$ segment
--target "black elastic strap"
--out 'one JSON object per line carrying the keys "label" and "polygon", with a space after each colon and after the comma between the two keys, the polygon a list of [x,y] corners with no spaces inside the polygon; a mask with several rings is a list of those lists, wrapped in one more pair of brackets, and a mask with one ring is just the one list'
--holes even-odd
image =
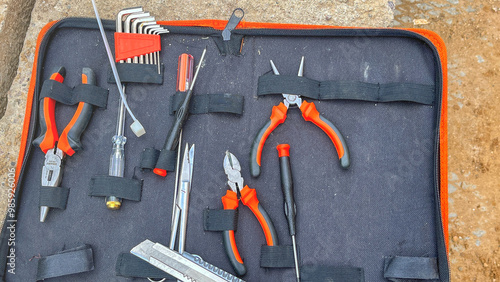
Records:
{"label": "black elastic strap", "polygon": [[236,231],[238,222],[238,210],[223,210],[209,209],[205,209],[203,213],[203,217],[204,229],[206,231],[223,231],[232,230]]}
{"label": "black elastic strap", "polygon": [[68,105],[74,105],[80,102],[85,102],[90,104],[101,108],[105,108],[107,104],[108,90],[102,88],[91,84],[80,84],[73,88],[67,86],[57,81],[53,80],[45,80],[41,90],[39,99],[42,99],[46,97],[51,98],[61,103]]}
{"label": "black elastic strap", "polygon": [[115,268],[116,275],[124,277],[145,278],[160,279],[165,278],[169,280],[176,279],[165,272],[157,268],[145,261],[129,253],[120,253],[117,260]]}
{"label": "black elastic strap", "polygon": [[433,257],[406,257],[397,256],[393,257],[386,257],[384,260],[384,278],[394,282],[405,281],[409,279],[422,280],[437,280],[440,278],[438,269],[437,258]]}
{"label": "black elastic strap", "polygon": [[[120,79],[122,83],[140,83],[159,84],[163,84],[163,65],[162,65],[160,74],[158,74],[158,69],[157,65],[145,64],[123,63],[121,64],[116,64],[116,66]],[[108,83],[116,83],[111,68],[108,72]]]}
{"label": "black elastic strap", "polygon": [[39,206],[46,206],[51,208],[66,209],[67,202],[70,188],[60,187],[50,187],[42,186],[40,190]]}
{"label": "black elastic strap", "polygon": [[272,246],[263,245],[261,248],[260,266],[264,268],[295,268],[293,248],[294,247],[286,245]]}
{"label": "black elastic strap", "polygon": [[301,277],[301,281],[306,282],[320,282],[335,281],[350,282],[365,282],[364,274],[364,270],[362,268],[352,267],[340,267],[317,265],[306,265],[300,267]]}
{"label": "black elastic strap", "polygon": [[[204,94],[196,95],[192,96],[189,107],[190,114],[220,113],[231,113],[241,115],[243,112],[243,107],[244,97],[240,95],[225,93],[223,94]],[[184,99],[186,95],[186,92],[177,92],[171,99],[170,115],[172,114],[177,110],[178,110]]]}
{"label": "black elastic strap", "polygon": [[134,201],[141,201],[141,196],[143,181],[136,179],[129,179],[127,178],[104,175],[102,176],[95,176],[91,178],[89,196],[103,197],[112,196],[129,200]]}
{"label": "black elastic strap", "polygon": [[143,169],[153,169],[156,167],[156,163],[160,154],[160,151],[153,148],[148,148],[144,149],[141,155],[141,160],[139,166]]}
{"label": "black elastic strap", "polygon": [[91,271],[94,269],[93,252],[90,245],[84,245],[71,249],[59,252],[53,255],[41,258],[38,262],[38,266],[36,278],[37,281],[43,281],[44,279],[57,277]]}
{"label": "black elastic strap", "polygon": [[280,75],[274,75],[269,73],[259,77],[257,95],[279,94],[284,93],[293,94],[297,94],[308,98],[320,100],[334,100],[338,99],[347,100],[356,100],[376,102],[389,102],[404,101],[430,105],[434,104],[435,98],[435,90],[433,85],[428,85],[412,83],[389,83],[385,84],[369,83],[354,81],[317,81],[304,77]]}
{"label": "black elastic strap", "polygon": [[156,164],[156,168],[163,169],[167,171],[174,171],[176,166],[177,155],[177,151],[169,150],[161,150],[158,157]]}

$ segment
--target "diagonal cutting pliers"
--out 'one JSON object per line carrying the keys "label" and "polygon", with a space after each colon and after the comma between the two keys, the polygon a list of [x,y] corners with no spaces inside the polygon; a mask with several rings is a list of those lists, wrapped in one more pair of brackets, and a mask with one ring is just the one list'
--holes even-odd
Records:
{"label": "diagonal cutting pliers", "polygon": [[[288,108],[294,105],[298,107],[302,113],[304,119],[313,123],[324,131],[332,141],[337,151],[341,167],[347,169],[350,165],[349,151],[344,138],[336,126],[331,122],[320,114],[316,108],[315,104],[312,102],[303,101],[300,95],[296,94],[290,94],[282,93],[284,100],[277,106],[273,106],[270,119],[260,130],[255,137],[252,145],[250,157],[250,169],[252,177],[258,177],[260,174],[261,158],[264,145],[268,137],[275,128],[286,120]],[[304,62],[304,57],[302,57],[298,73],[299,78],[303,76]],[[270,62],[274,74],[279,76],[279,72],[271,59]]]}
{"label": "diagonal cutting pliers", "polygon": [[[93,112],[93,106],[85,102],[79,102],[77,109],[72,118],[59,137],[55,119],[55,109],[56,101],[46,96],[41,102],[39,108],[39,113],[41,133],[33,142],[34,145],[39,146],[41,150],[45,153],[45,158],[44,165],[42,169],[41,185],[47,187],[59,187],[62,177],[63,165],[63,161],[66,155],[70,156],[83,149],[80,140],[81,135],[86,128],[89,122]],[[82,84],[96,84],[96,80],[94,72],[89,68],[82,68]],[[63,83],[66,73],[65,67],[58,67],[56,71],[52,73],[50,79]],[[49,210],[48,206],[42,206],[40,212],[40,222],[44,222]]]}
{"label": "diagonal cutting pliers", "polygon": [[[251,210],[258,220],[265,234],[266,242],[268,246],[274,246],[278,245],[278,237],[273,224],[268,214],[259,202],[257,195],[256,190],[248,187],[248,185],[243,186],[244,180],[241,175],[241,167],[239,162],[235,156],[227,151],[224,160],[224,170],[228,178],[228,184],[230,189],[227,190],[226,195],[222,197],[222,202],[225,210],[237,210],[240,201]],[[237,275],[242,277],[246,272],[246,268],[237,248],[235,239],[234,230],[228,230],[223,232],[223,240],[226,252],[227,255]]]}

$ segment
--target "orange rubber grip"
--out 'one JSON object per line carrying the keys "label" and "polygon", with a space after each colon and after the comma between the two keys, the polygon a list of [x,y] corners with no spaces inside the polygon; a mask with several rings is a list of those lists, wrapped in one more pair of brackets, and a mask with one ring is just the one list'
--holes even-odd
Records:
{"label": "orange rubber grip", "polygon": [[[237,247],[235,237],[234,230],[227,230],[223,232],[223,239],[226,253],[236,273],[241,276],[246,273],[246,267],[245,267],[242,259]],[[239,205],[239,200],[236,192],[227,189],[226,195],[221,198],[225,210],[236,210]]]}
{"label": "orange rubber grip", "polygon": [[[51,98],[45,97],[42,102],[42,104],[40,107],[40,121],[42,129],[42,135],[34,142],[39,142],[39,146],[41,150],[45,153],[49,150],[54,148],[56,143],[59,139],[55,118],[55,109],[56,101]],[[50,80],[54,80],[63,83],[65,70],[61,68],[56,72],[55,72],[50,76]]]}
{"label": "orange rubber grip", "polygon": [[268,214],[260,204],[257,195],[256,190],[249,188],[247,185],[240,191],[241,195],[241,200],[243,204],[250,208],[250,209],[257,218],[265,234],[266,242],[268,246],[273,246],[278,245],[278,238],[273,224]]}
{"label": "orange rubber grip", "polygon": [[347,149],[346,143],[342,135],[338,129],[329,121],[320,115],[314,103],[312,102],[303,101],[300,107],[301,112],[304,119],[313,123],[320,128],[326,133],[333,143],[336,149],[343,168],[348,168],[350,164],[348,148]]}
{"label": "orange rubber grip", "polygon": [[278,106],[273,106],[271,115],[270,119],[260,130],[255,137],[252,146],[250,155],[250,169],[252,177],[257,177],[260,173],[261,160],[262,152],[264,145],[268,137],[275,128],[286,120],[288,108],[281,102]]}

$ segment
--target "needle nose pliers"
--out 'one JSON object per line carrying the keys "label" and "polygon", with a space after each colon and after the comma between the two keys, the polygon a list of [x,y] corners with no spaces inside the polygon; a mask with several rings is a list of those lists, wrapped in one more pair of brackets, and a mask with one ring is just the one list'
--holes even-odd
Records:
{"label": "needle nose pliers", "polygon": [[[286,120],[288,107],[295,105],[301,110],[304,119],[313,123],[322,129],[329,137],[333,143],[337,151],[341,166],[343,168],[347,169],[350,165],[350,161],[348,148],[344,138],[335,125],[321,115],[316,108],[315,104],[312,102],[303,101],[300,95],[296,94],[290,94],[282,93],[284,100],[277,106],[273,106],[272,113],[270,119],[260,130],[255,137],[251,148],[250,165],[250,169],[252,177],[256,177],[260,176],[261,156],[264,145],[268,137],[275,128]],[[302,57],[298,73],[299,78],[303,76],[304,61],[304,57]],[[279,72],[271,59],[270,62],[274,74],[279,76]]]}
{"label": "needle nose pliers", "polygon": [[[225,210],[236,210],[238,207],[240,198],[242,203],[250,209],[257,218],[265,234],[266,242],[268,246],[274,246],[278,245],[278,237],[273,224],[268,214],[259,202],[257,195],[256,190],[248,187],[248,185],[243,186],[244,180],[241,175],[241,167],[239,162],[235,156],[230,152],[226,152],[223,165],[226,174],[228,178],[228,184],[230,189],[227,190],[226,195],[222,197],[222,202]],[[242,277],[246,272],[246,268],[237,248],[234,234],[234,230],[228,230],[223,232],[223,240],[226,252],[227,255],[237,275]]]}

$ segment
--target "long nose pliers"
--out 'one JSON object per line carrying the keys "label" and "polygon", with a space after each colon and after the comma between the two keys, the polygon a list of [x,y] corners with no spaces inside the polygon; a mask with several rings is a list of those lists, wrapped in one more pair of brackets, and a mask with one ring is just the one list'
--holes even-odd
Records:
{"label": "long nose pliers", "polygon": [[[301,110],[304,119],[313,123],[322,129],[326,133],[333,143],[337,151],[341,166],[343,168],[347,169],[350,165],[350,160],[348,148],[344,138],[336,126],[331,122],[320,114],[316,108],[315,104],[312,102],[303,101],[300,95],[296,94],[288,94],[282,93],[284,100],[277,106],[273,106],[270,119],[260,130],[255,137],[252,145],[250,157],[250,169],[252,177],[256,177],[260,176],[261,156],[264,145],[268,137],[275,128],[286,120],[288,107],[295,105]],[[302,57],[298,73],[299,78],[303,76],[304,61],[304,57]],[[271,59],[270,63],[274,74],[279,76],[279,72]]]}
{"label": "long nose pliers", "polygon": [[[258,201],[256,190],[248,187],[248,185],[243,186],[244,180],[241,175],[241,167],[239,162],[235,156],[230,152],[226,152],[223,165],[224,166],[224,170],[228,178],[228,185],[230,189],[227,190],[226,195],[222,197],[222,202],[225,210],[235,210],[238,208],[240,199],[245,206],[249,207],[258,220],[264,232],[266,240],[267,246],[274,246],[278,245],[278,237],[272,221],[266,211]],[[227,255],[237,275],[242,276],[246,274],[246,268],[237,248],[234,234],[234,230],[228,230],[223,232],[223,240],[226,252]]]}

